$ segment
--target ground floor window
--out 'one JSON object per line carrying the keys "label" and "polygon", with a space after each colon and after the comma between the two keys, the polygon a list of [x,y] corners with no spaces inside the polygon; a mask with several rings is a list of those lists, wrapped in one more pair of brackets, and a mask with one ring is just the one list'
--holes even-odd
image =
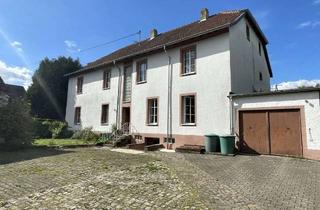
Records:
{"label": "ground floor window", "polygon": [[156,98],[151,98],[147,100],[147,124],[150,125],[157,125],[158,123],[158,99]]}
{"label": "ground floor window", "polygon": [[183,95],[181,98],[182,103],[181,104],[181,124],[184,125],[195,125],[196,121],[196,108],[195,95],[193,94],[189,94],[191,95]]}
{"label": "ground floor window", "polygon": [[81,107],[76,107],[75,110],[74,120],[74,124],[76,124],[76,125],[81,123]]}
{"label": "ground floor window", "polygon": [[104,104],[102,105],[101,116],[101,124],[106,125],[104,124],[108,124],[109,118],[109,106],[108,104]]}

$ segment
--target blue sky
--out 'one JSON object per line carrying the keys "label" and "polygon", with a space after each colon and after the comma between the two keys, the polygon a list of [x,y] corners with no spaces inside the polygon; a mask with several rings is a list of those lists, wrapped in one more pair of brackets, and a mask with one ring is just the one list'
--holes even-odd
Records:
{"label": "blue sky", "polygon": [[287,81],[320,79],[320,0],[270,0],[266,1],[258,0],[183,0],[164,0],[160,1],[146,0],[137,1],[121,0],[45,0],[0,0],[0,75],[4,78],[5,82],[28,86],[33,72],[44,57],[54,58],[61,55],[79,58],[82,64],[92,61],[117,49],[138,40],[137,36],[89,51],[79,52],[78,49],[83,49],[127,35],[142,30],[142,38],[147,37],[151,28],[157,28],[159,32],[164,32],[170,29],[189,23],[198,19],[201,8],[207,7],[211,15],[223,10],[249,8],[262,28],[270,43],[268,47],[270,59],[274,73],[273,84]]}

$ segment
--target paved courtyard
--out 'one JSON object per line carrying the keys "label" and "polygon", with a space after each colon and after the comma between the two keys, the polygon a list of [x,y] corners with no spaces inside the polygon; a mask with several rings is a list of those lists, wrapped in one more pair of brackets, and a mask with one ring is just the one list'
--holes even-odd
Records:
{"label": "paved courtyard", "polygon": [[144,154],[128,154],[113,152],[107,149],[86,148],[82,149],[56,150],[40,149],[25,150],[17,153],[7,152],[0,152],[0,209],[159,209],[299,209],[320,209],[320,162],[289,158],[261,156],[240,156],[230,157],[207,155],[166,153],[156,152]]}

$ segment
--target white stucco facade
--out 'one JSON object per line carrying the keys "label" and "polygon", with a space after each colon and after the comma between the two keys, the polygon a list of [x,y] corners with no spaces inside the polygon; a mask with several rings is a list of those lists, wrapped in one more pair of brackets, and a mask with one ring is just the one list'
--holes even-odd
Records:
{"label": "white stucco facade", "polygon": [[[230,134],[231,130],[229,92],[238,93],[253,92],[252,87],[259,87],[262,91],[270,88],[268,69],[265,58],[259,55],[257,50],[249,52],[258,38],[251,30],[252,41],[248,42],[245,32],[246,28],[244,16],[243,20],[232,26],[228,32],[181,46],[167,50],[167,55],[164,51],[131,60],[130,65],[132,65],[132,92],[130,105],[130,122],[135,131],[146,136],[161,136],[161,143],[167,131],[168,75],[168,56],[171,56],[172,68],[172,136],[196,136],[197,140],[193,143],[202,143],[204,135],[209,133],[224,134]],[[69,81],[66,120],[72,129],[79,129],[93,126],[93,130],[101,132],[110,132],[112,124],[116,123],[116,116],[119,80],[121,82],[120,86],[123,90],[123,63],[116,63],[108,68],[112,68],[111,88],[104,91],[102,87],[103,77],[103,72],[107,67],[82,74],[70,77]],[[181,112],[181,97],[185,94],[194,94],[196,99],[196,122],[194,126],[184,126],[180,124]],[[181,76],[180,49],[189,46],[196,46],[196,73],[188,76]],[[148,126],[146,122],[147,114],[147,98],[158,97],[158,126]],[[147,82],[140,84],[136,84],[136,62],[142,59],[147,59]],[[101,104],[109,104],[109,125],[101,125]],[[77,76],[83,76],[83,94],[77,94],[76,90]],[[75,125],[74,121],[75,107],[81,107],[81,125]],[[264,81],[259,81],[255,78],[254,71],[263,72]],[[248,63],[257,60],[254,67]],[[120,110],[124,106],[121,99]],[[122,70],[119,78],[119,71],[117,67]]]}
{"label": "white stucco facade", "polygon": [[302,135],[305,135],[306,139],[306,145],[302,146],[308,150],[319,151],[316,155],[320,157],[320,100],[320,96],[319,91],[311,91],[309,92],[302,92],[282,94],[276,94],[256,96],[241,97],[237,97],[233,98],[234,114],[233,112],[234,120],[234,124],[237,125],[238,123],[237,115],[237,111],[243,109],[264,109],[277,108],[281,109],[300,108],[301,116]]}

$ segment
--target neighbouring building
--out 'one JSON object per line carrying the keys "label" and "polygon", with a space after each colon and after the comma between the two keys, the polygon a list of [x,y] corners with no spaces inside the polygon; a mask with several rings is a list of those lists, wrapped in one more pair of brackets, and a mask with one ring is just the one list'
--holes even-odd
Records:
{"label": "neighbouring building", "polygon": [[0,107],[7,104],[11,97],[11,99],[21,98],[25,97],[26,93],[24,87],[15,85],[7,84],[5,84],[5,83],[1,77],[0,78]]}
{"label": "neighbouring building", "polygon": [[238,10],[222,12],[209,16],[207,9],[202,9],[200,19],[192,23],[160,34],[154,28],[148,39],[128,46],[118,50],[89,64],[80,70],[67,75],[69,78],[68,95],[66,111],[66,121],[74,130],[92,126],[94,131],[109,132],[113,123],[120,127],[124,124],[130,124],[130,130],[146,140],[154,138],[158,139],[160,143],[164,143],[168,137],[172,140],[172,148],[185,144],[203,144],[204,134],[210,133],[223,134],[230,134],[231,130],[230,111],[231,104],[228,97],[230,93],[241,93],[267,91],[270,89],[270,79],[272,72],[268,57],[267,48],[268,41],[249,10]]}

